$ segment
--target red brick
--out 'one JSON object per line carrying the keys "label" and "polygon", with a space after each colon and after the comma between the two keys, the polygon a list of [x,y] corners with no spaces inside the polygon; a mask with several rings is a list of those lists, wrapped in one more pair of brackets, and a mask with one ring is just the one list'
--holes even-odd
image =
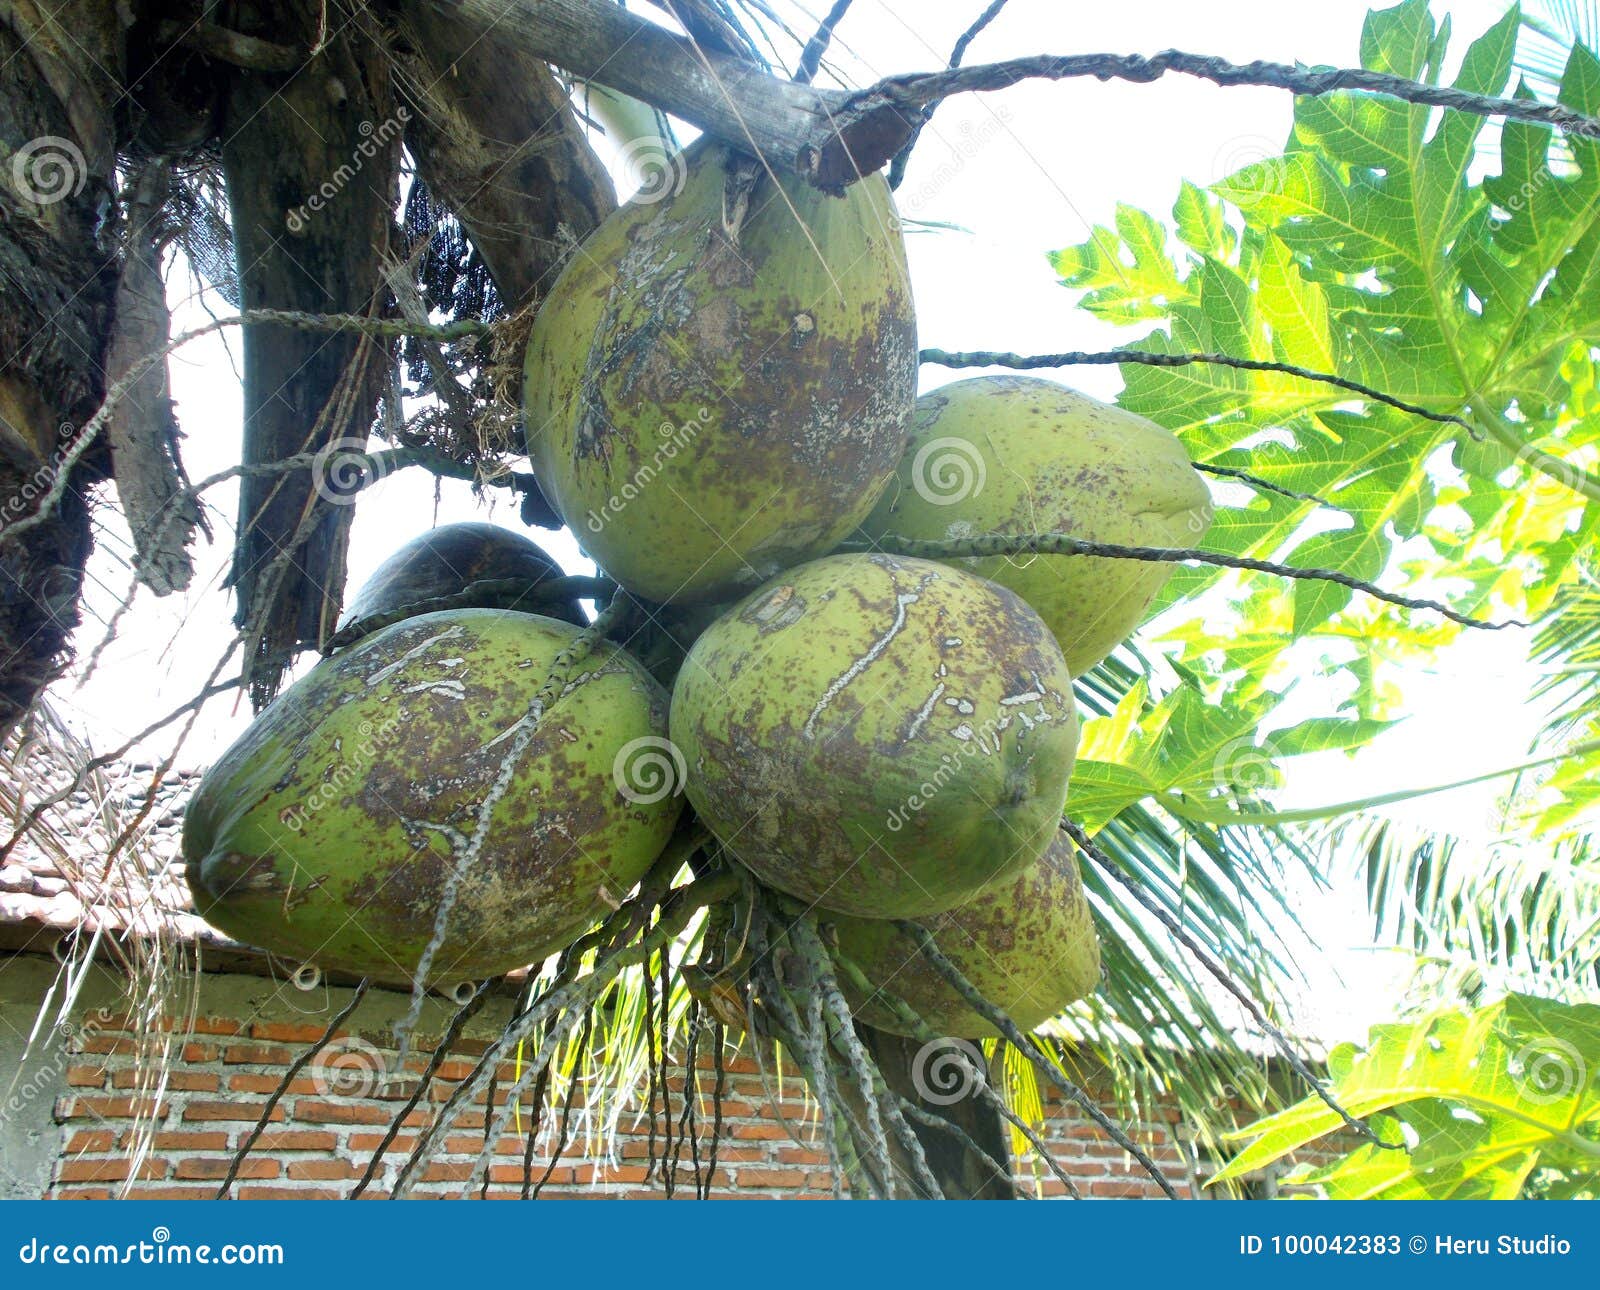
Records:
{"label": "red brick", "polygon": [[[348,1139],[349,1151],[370,1153],[377,1149],[384,1135],[375,1133],[352,1133]],[[416,1146],[417,1136],[401,1134],[396,1137],[386,1150],[388,1152],[409,1152]]]}
{"label": "red brick", "polygon": [[[767,1152],[761,1149],[730,1146],[726,1144],[719,1144],[717,1155],[718,1167],[732,1163],[765,1161],[768,1157]],[[703,1149],[702,1156],[706,1155]]]}
{"label": "red brick", "polygon": [[210,1017],[197,1017],[191,1027],[192,1033],[201,1034],[232,1035],[240,1033],[244,1027],[241,1022],[232,1018]]}
{"label": "red brick", "polygon": [[69,1200],[109,1200],[113,1193],[107,1188],[90,1187],[92,1188],[63,1188],[55,1190],[49,1198]]}
{"label": "red brick", "polygon": [[[365,1103],[301,1099],[295,1104],[295,1120],[313,1123],[376,1125],[388,1125],[393,1120],[393,1113],[389,1108]],[[413,1111],[404,1122],[407,1127],[414,1127],[426,1124],[427,1118],[421,1111]]]}
{"label": "red brick", "polygon": [[262,1134],[254,1149],[261,1151],[334,1151],[337,1147],[337,1137],[329,1132],[302,1130],[269,1130]]}
{"label": "red brick", "polygon": [[[188,1131],[160,1131],[153,1136],[152,1148],[159,1151],[216,1151],[227,1150],[230,1144],[230,1135],[226,1132]],[[132,1143],[133,1133],[124,1133],[121,1141],[125,1148]]]}
{"label": "red brick", "polygon": [[[755,1118],[764,1113],[764,1103],[759,1106],[746,1101],[724,1098],[722,1102],[722,1112],[724,1119]],[[704,1114],[704,1118],[709,1122],[712,1117],[708,1109]],[[709,1099],[703,1096],[702,1101],[709,1105]],[[804,1109],[800,1113],[804,1115]]]}
{"label": "red brick", "polygon": [[[266,1094],[274,1093],[282,1082],[282,1075],[241,1073],[229,1076],[228,1086],[231,1091]],[[313,1080],[296,1078],[288,1087],[287,1093],[321,1095],[326,1091]],[[218,1078],[211,1076],[214,1088]]]}
{"label": "red brick", "polygon": [[217,1188],[213,1187],[174,1187],[137,1187],[130,1189],[127,1196],[131,1199],[162,1200],[215,1200]]}
{"label": "red brick", "polygon": [[770,1123],[759,1123],[755,1124],[737,1124],[728,1126],[728,1131],[733,1137],[746,1140],[788,1140],[789,1134],[781,1125]]}
{"label": "red brick", "polygon": [[816,1166],[826,1166],[829,1162],[827,1154],[821,1151],[790,1146],[779,1148],[774,1155],[779,1163],[794,1164],[802,1164]]}
{"label": "red brick", "polygon": [[427,1167],[422,1181],[431,1182],[466,1182],[472,1177],[473,1165],[467,1162],[434,1162]]}
{"label": "red brick", "polygon": [[307,1044],[319,1041],[325,1032],[324,1026],[306,1024],[257,1021],[250,1026],[250,1036],[255,1039]]}
{"label": "red brick", "polygon": [[106,1055],[113,1054],[136,1054],[140,1048],[137,1040],[128,1037],[101,1033],[94,1034],[80,1034],[71,1045],[72,1050],[86,1054]]}
{"label": "red brick", "polygon": [[576,1182],[625,1183],[641,1183],[648,1179],[648,1171],[645,1166],[608,1164],[603,1163],[598,1166],[591,1164],[580,1165],[574,1169],[574,1178]]}
{"label": "red brick", "polygon": [[806,1171],[795,1169],[746,1166],[738,1169],[736,1174],[737,1184],[741,1187],[791,1187],[798,1188],[806,1185],[808,1178]]}
{"label": "red brick", "polygon": [[181,1053],[182,1059],[185,1063],[194,1064],[202,1064],[216,1060],[220,1050],[216,1044],[198,1043],[190,1042],[183,1045]]}
{"label": "red brick", "polygon": [[1140,1198],[1157,1194],[1153,1187],[1148,1188],[1136,1182],[1105,1181],[1098,1180],[1088,1183],[1086,1188],[1079,1186],[1090,1196],[1126,1199]]}
{"label": "red brick", "polygon": [[[193,1157],[180,1160],[176,1165],[174,1177],[180,1179],[211,1179],[219,1181],[226,1177],[232,1163],[231,1157]],[[280,1165],[278,1161],[257,1157],[250,1155],[241,1163],[236,1177],[240,1179],[276,1179],[280,1174]]]}
{"label": "red brick", "polygon": [[[130,1177],[131,1161],[122,1157],[109,1158],[85,1158],[63,1161],[57,1176],[60,1182],[73,1182],[117,1181]],[[148,1159],[141,1164],[138,1177],[150,1179],[159,1179],[166,1176],[167,1162],[160,1159]]]}
{"label": "red brick", "polygon": [[[184,1121],[214,1121],[255,1122],[259,1119],[265,1103],[228,1102],[220,1101],[193,1101],[188,1104],[183,1113]],[[285,1117],[284,1108],[281,1104],[273,1108],[270,1118],[270,1122],[282,1122]]]}
{"label": "red brick", "polygon": [[[200,1072],[174,1070],[167,1073],[166,1088],[171,1091],[217,1092],[221,1083],[217,1075]],[[153,1092],[160,1078],[159,1072],[153,1069],[142,1070],[119,1070],[113,1074],[113,1087],[120,1089],[140,1088],[144,1091]]]}
{"label": "red brick", "polygon": [[66,1081],[69,1086],[101,1088],[105,1083],[107,1072],[103,1067],[74,1065],[69,1066],[66,1075]]}
{"label": "red brick", "polygon": [[164,1102],[157,1105],[151,1098],[113,1097],[72,1097],[63,1099],[57,1104],[56,1117],[61,1120],[85,1118],[107,1119],[112,1118],[132,1118],[136,1115],[153,1115],[158,1118],[166,1116],[170,1106]]}
{"label": "red brick", "polygon": [[237,1193],[241,1199],[295,1199],[308,1200],[312,1199],[333,1200],[341,1198],[341,1193],[335,1189],[317,1188],[299,1189],[295,1188],[264,1186],[253,1186],[239,1189]]}
{"label": "red brick", "polygon": [[[519,1189],[524,1179],[524,1171],[520,1165],[491,1165],[489,1172],[490,1182],[502,1184],[510,1184]],[[552,1172],[547,1186],[555,1186],[572,1183],[575,1171],[569,1166],[558,1166]],[[532,1183],[536,1186],[544,1175],[547,1163],[536,1160],[532,1173]]]}
{"label": "red brick", "polygon": [[81,1130],[73,1133],[66,1144],[65,1151],[70,1154],[79,1154],[89,1152],[105,1152],[113,1149],[117,1136],[112,1130]]}
{"label": "red brick", "polygon": [[223,1062],[229,1064],[251,1064],[285,1066],[293,1061],[294,1054],[288,1048],[259,1044],[231,1044],[223,1049]]}
{"label": "red brick", "polygon": [[364,1166],[358,1166],[348,1160],[298,1160],[287,1163],[287,1177],[292,1180],[319,1181],[332,1181],[360,1178],[364,1172]]}

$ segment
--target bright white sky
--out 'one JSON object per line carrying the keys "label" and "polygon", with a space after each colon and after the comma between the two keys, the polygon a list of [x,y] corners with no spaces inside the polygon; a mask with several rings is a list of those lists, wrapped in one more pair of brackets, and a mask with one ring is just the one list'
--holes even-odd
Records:
{"label": "bright white sky", "polygon": [[[951,349],[1009,349],[1024,352],[1109,348],[1136,336],[1077,311],[1045,261],[1045,252],[1083,239],[1121,201],[1165,214],[1183,178],[1205,185],[1280,148],[1291,121],[1291,98],[1270,89],[1225,89],[1170,76],[1154,84],[1030,83],[999,94],[950,100],[924,135],[900,194],[903,214],[972,231],[918,233],[908,240],[922,344]],[[1282,805],[1310,805],[1465,777],[1514,759],[1534,732],[1524,640],[1506,633],[1474,637],[1404,680],[1409,720],[1353,760],[1337,754],[1303,761],[1280,796]],[[968,62],[1043,52],[1153,52],[1168,46],[1225,56],[1354,65],[1365,4],[1355,0],[1290,3],[1285,0],[1124,0],[1112,5],[1059,0],[1015,0],[969,51]],[[65,681],[52,692],[55,704],[100,749],[111,747],[193,695],[231,634],[232,597],[220,590],[237,497],[231,485],[208,494],[219,544],[200,552],[200,573],[190,594],[157,601],[143,593],[87,685]],[[832,59],[857,84],[896,72],[941,67],[955,39],[981,8],[981,0],[858,0],[836,36]],[[197,479],[237,462],[241,437],[236,334],[197,341],[175,357],[173,377],[188,473]],[[519,528],[514,506],[496,497],[493,513],[461,484],[446,482],[436,509],[431,479],[418,470],[387,479],[362,497],[348,560],[353,587],[394,547],[432,523],[491,515]],[[1376,992],[1370,957],[1348,952],[1365,938],[1356,893],[1316,898],[1313,920],[1350,981],[1339,1029],[1365,1022]],[[116,517],[107,509],[78,657],[86,660],[131,577]],[[1470,832],[1491,829],[1493,787],[1443,794],[1396,809],[1418,824]],[[214,702],[187,745],[180,765],[207,765],[248,722],[247,705],[229,698]],[[1504,10],[1499,0],[1459,0],[1450,6],[1459,35],[1479,33]],[[1114,368],[1089,368],[1058,374],[1091,394],[1110,400],[1121,384]],[[588,569],[571,539],[529,531],[573,570]],[[1306,715],[1325,710],[1330,694],[1311,681],[1301,689]],[[808,34],[816,24],[798,5],[782,3],[796,30]],[[925,368],[924,389],[969,374]],[[206,321],[192,302],[178,310],[181,329]],[[171,735],[163,735],[148,751],[165,752]]]}

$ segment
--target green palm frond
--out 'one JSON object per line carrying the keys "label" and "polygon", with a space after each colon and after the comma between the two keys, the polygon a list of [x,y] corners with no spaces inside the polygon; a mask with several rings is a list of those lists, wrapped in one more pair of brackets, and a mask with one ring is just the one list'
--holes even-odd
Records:
{"label": "green palm frond", "polygon": [[1568,737],[1600,710],[1600,577],[1583,568],[1559,596],[1551,613],[1532,640],[1531,656],[1546,673],[1534,691],[1535,698],[1551,705],[1543,737],[1553,740]]}
{"label": "green palm frond", "polygon": [[1515,64],[1541,97],[1554,98],[1573,46],[1580,43],[1592,51],[1600,51],[1600,6],[1592,0],[1529,0],[1523,7],[1523,25],[1515,56]]}
{"label": "green palm frond", "polygon": [[1524,841],[1483,845],[1371,816],[1345,821],[1327,832],[1325,840],[1334,864],[1356,865],[1365,881],[1376,941],[1406,948],[1418,955],[1420,980],[1432,1002],[1446,996],[1468,1002],[1517,990],[1576,1001],[1600,998],[1600,840],[1585,834],[1544,845]]}
{"label": "green palm frond", "polygon": [[[1267,1041],[1227,998],[1204,965],[1136,903],[1126,889],[1089,864],[1083,878],[1102,933],[1103,983],[1091,1000],[1076,1006],[1049,1028],[1059,1037],[1085,1047],[1108,1067],[1124,1108],[1136,1112],[1157,1098],[1176,1097],[1202,1144],[1211,1145],[1234,1126],[1229,1104],[1272,1105]],[[1175,818],[1143,802],[1123,808],[1095,834],[1095,842],[1110,861],[1135,880],[1281,1026],[1300,978],[1291,944],[1309,945],[1309,937],[1288,894],[1296,883],[1316,882],[1314,856],[1286,832],[1270,829],[1219,827]],[[1150,682],[1152,667],[1143,657],[1126,649],[1077,680],[1079,702],[1090,715],[1111,715],[1136,686]]]}

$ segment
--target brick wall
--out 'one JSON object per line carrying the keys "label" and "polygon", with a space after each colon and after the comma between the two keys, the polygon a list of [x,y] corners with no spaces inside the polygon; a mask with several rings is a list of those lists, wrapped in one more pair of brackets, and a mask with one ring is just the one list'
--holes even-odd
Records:
{"label": "brick wall", "polygon": [[[60,1136],[46,1195],[59,1198],[210,1198],[291,1062],[319,1037],[347,991],[318,1000],[315,1015],[286,1016],[284,1003],[312,1014],[311,1000],[268,982],[248,982],[231,996],[203,1001],[201,1014],[175,1034],[170,1024],[146,1028],[113,1006],[92,1012],[63,1041],[59,1060],[59,1091],[33,1113],[50,1116]],[[299,1073],[274,1109],[269,1128],[244,1164],[233,1193],[244,1198],[337,1198],[349,1194],[396,1113],[417,1085],[431,1041],[425,1037],[401,1080],[384,1083],[376,1073],[395,1069],[391,1020],[404,1006],[404,996],[374,990],[323,1058]],[[818,1147],[817,1127],[794,1072],[784,1072],[776,1111],[749,1053],[730,1048],[713,1195],[738,1197],[820,1197],[829,1194],[826,1157]],[[661,1197],[662,1184],[648,1173],[649,1124],[636,1105],[623,1112],[610,1158],[596,1159],[589,1152],[579,1113],[573,1143],[556,1163],[542,1194],[553,1197]],[[1156,1187],[1077,1107],[1047,1098],[1044,1136],[1082,1193],[1091,1197],[1155,1197]],[[467,1073],[498,1027],[490,1017],[479,1034],[462,1037],[392,1144],[366,1195],[384,1197],[417,1132]],[[417,1195],[459,1196],[484,1140],[483,1100],[461,1115],[417,1190]],[[1176,1186],[1192,1195],[1193,1171],[1176,1113],[1158,1108],[1135,1136]],[[497,1141],[489,1197],[510,1198],[521,1194],[525,1132]],[[1018,1161],[1019,1180],[1042,1196],[1063,1195],[1065,1186],[1034,1160]],[[543,1176],[553,1147],[557,1116],[548,1112],[535,1148],[535,1178]],[[682,1149],[676,1187],[685,1196],[695,1194],[691,1150]],[[706,1153],[710,1133],[709,1069],[705,1070],[700,1152]],[[682,1112],[683,1070],[668,1079],[674,1121]],[[141,1059],[154,1045],[171,1051],[162,1084],[159,1064]],[[425,1014],[422,1036],[440,1034],[445,1012]],[[515,1072],[502,1068],[496,1098],[502,1105]],[[138,1157],[133,1149],[143,1137],[149,1147]]]}

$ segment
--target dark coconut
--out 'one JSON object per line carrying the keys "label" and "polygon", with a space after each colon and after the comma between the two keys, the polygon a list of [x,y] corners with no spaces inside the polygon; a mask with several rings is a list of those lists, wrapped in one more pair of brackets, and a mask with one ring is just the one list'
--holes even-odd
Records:
{"label": "dark coconut", "polygon": [[[389,555],[348,602],[338,624],[340,630],[362,621],[378,619],[414,608],[426,612],[427,603],[447,596],[458,599],[457,608],[520,607],[581,626],[586,620],[576,598],[551,602],[531,595],[541,583],[564,577],[561,567],[533,541],[512,530],[486,522],[465,522],[439,526],[412,539]],[[475,582],[525,582],[530,594],[524,606],[509,604],[499,595],[491,601],[462,595]]]}

